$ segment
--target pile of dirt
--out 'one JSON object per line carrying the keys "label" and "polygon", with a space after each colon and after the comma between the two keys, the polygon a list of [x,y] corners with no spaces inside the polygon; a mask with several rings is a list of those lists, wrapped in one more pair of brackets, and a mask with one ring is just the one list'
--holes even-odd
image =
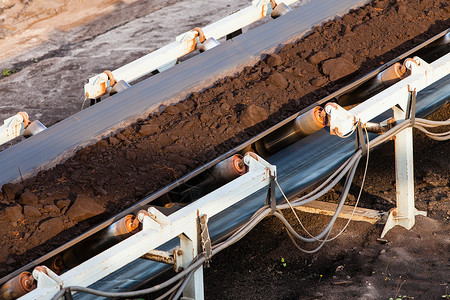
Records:
{"label": "pile of dirt", "polygon": [[193,93],[185,100],[175,105],[167,107],[162,113],[140,120],[120,132],[80,151],[64,163],[17,184],[4,184],[0,198],[0,276],[3,276],[69,240],[101,221],[117,213],[155,191],[239,144],[290,115],[304,108],[343,86],[449,27],[450,5],[444,0],[416,1],[376,1],[343,17],[316,28],[312,34],[297,43],[286,45],[278,54],[274,54],[259,62],[253,67],[248,67],[234,77],[222,78],[212,87],[200,93]]}

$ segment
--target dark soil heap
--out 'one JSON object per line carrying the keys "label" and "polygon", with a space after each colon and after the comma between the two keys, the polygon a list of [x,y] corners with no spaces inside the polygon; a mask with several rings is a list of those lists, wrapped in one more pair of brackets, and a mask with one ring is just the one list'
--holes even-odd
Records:
{"label": "dark soil heap", "polygon": [[150,194],[278,122],[401,54],[449,27],[450,6],[447,1],[432,0],[426,1],[377,1],[317,28],[309,36],[294,44],[288,44],[277,54],[271,55],[253,67],[248,67],[234,77],[223,78],[212,87],[200,93],[193,93],[185,100],[175,105],[167,107],[162,113],[140,120],[118,133],[81,150],[73,157],[50,170],[41,172],[34,178],[27,179],[18,184],[5,184],[0,195],[0,277],[5,275],[68,241],[99,222],[108,218],[140,200],[144,196]]}

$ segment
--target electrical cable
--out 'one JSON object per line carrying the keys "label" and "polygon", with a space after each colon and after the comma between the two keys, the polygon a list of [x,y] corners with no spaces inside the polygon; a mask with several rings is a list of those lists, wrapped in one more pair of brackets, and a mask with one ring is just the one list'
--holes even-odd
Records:
{"label": "electrical cable", "polygon": [[[284,209],[288,208],[291,204],[294,207],[300,206],[306,204],[315,200],[319,198],[325,194],[339,182],[348,172],[354,164],[356,160],[358,160],[361,156],[361,151],[359,150],[347,161],[349,161],[341,171],[337,177],[325,188],[321,191],[309,198],[304,198],[304,197],[291,201],[290,204],[282,204],[276,207],[280,209]],[[300,202],[300,199],[304,199],[302,200]]]}
{"label": "electrical cable", "polygon": [[316,193],[323,190],[325,185],[333,179],[334,177],[339,175],[339,174],[344,168],[352,159],[353,155],[352,157],[348,158],[338,169],[323,182],[317,187],[312,191],[306,195],[292,201],[292,202],[296,201],[300,201],[311,197]]}
{"label": "electrical cable", "polygon": [[365,182],[366,177],[368,168],[370,151],[370,141],[368,137],[368,133],[366,128],[365,128],[367,146],[366,163],[362,181],[361,184],[359,193],[356,201],[351,215],[346,224],[339,233],[335,236],[329,239],[326,239],[325,242],[329,242],[332,241],[338,237],[345,231],[353,217],[358,206]]}
{"label": "electrical cable", "polygon": [[450,125],[450,119],[445,120],[441,121],[437,121],[420,118],[416,118],[416,121],[414,122],[419,123],[426,124],[430,127],[448,126]]}
{"label": "electrical cable", "polygon": [[176,292],[176,293],[172,298],[171,296],[170,300],[178,300],[181,294],[185,288],[190,279],[193,275],[194,271],[193,271],[189,273],[184,280],[181,285]]}
{"label": "electrical cable", "polygon": [[300,247],[297,242],[294,238],[290,231],[286,229],[288,236],[292,242],[295,247],[302,252],[309,254],[312,254],[317,252],[325,245],[325,241],[328,237],[331,232],[331,231],[328,232],[325,238],[319,245],[319,246],[312,250],[308,250]]}
{"label": "electrical cable", "polygon": [[179,287],[182,285],[183,281],[181,279],[179,282],[163,294],[154,300],[162,300],[164,299],[171,294],[175,292],[178,288]]}
{"label": "electrical cable", "polygon": [[414,125],[416,126],[413,127],[423,132],[425,135],[434,140],[441,141],[445,141],[449,139],[450,139],[450,131],[448,132],[438,133],[434,133],[427,130],[421,126]]}
{"label": "electrical cable", "polygon": [[[352,181],[357,168],[358,163],[355,163],[350,171],[349,175],[346,179],[340,201],[337,208],[335,213],[332,217],[330,221],[323,231],[316,236],[312,238],[307,238],[300,235],[296,232],[285,218],[279,213],[274,211],[273,215],[280,219],[281,221],[292,234],[296,238],[302,241],[307,242],[314,242],[321,239],[323,237],[330,231],[334,224],[343,206],[348,194]],[[359,162],[359,159],[356,161]]]}

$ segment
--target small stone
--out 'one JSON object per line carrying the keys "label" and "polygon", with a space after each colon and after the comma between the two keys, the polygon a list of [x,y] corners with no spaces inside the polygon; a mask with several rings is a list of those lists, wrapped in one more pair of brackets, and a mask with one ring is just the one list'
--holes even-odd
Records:
{"label": "small stone", "polygon": [[397,12],[401,15],[405,16],[408,13],[408,9],[407,5],[399,5],[397,9]]}
{"label": "small stone", "polygon": [[211,118],[209,114],[203,113],[200,116],[200,120],[203,124],[204,123],[208,122]]}
{"label": "small stone", "polygon": [[39,239],[34,235],[32,235],[27,241],[27,242],[30,247],[37,246],[39,243]]}
{"label": "small stone", "polygon": [[280,56],[277,54],[271,54],[267,59],[267,65],[271,67],[275,67],[280,65],[282,64],[282,60]]}
{"label": "small stone", "polygon": [[308,60],[308,62],[314,65],[316,65],[329,58],[329,56],[327,52],[321,51],[311,56]]}
{"label": "small stone", "polygon": [[179,103],[175,106],[178,107],[180,111],[185,111],[189,109],[187,105],[181,102],[182,103]]}
{"label": "small stone", "polygon": [[21,184],[17,184],[7,183],[2,186],[2,190],[4,195],[7,200],[12,201],[15,199],[16,194],[20,193],[23,189],[23,187]]}
{"label": "small stone", "polygon": [[288,84],[288,83],[284,77],[278,72],[275,72],[267,78],[267,83],[272,84],[277,87],[283,89],[287,88]]}
{"label": "small stone", "polygon": [[222,104],[220,108],[223,113],[225,114],[229,111],[230,107],[230,105],[226,103],[225,103],[223,104]]}
{"label": "small stone", "polygon": [[172,106],[167,106],[164,111],[164,113],[170,114],[171,115],[175,115],[179,113],[181,112],[179,111],[181,111],[179,107],[171,105]]}
{"label": "small stone", "polygon": [[423,177],[423,181],[429,185],[436,187],[441,186],[446,186],[448,183],[448,179],[444,178],[431,174],[430,174]]}
{"label": "small stone", "polygon": [[68,200],[61,200],[57,201],[56,206],[60,209],[62,209],[68,207],[70,205],[71,201],[67,199]]}
{"label": "small stone", "polygon": [[375,3],[374,8],[379,9],[384,9],[387,3],[385,2],[387,1],[381,0],[383,1],[379,1]]}
{"label": "small stone", "polygon": [[99,186],[97,186],[94,188],[97,194],[100,195],[104,196],[108,195],[108,192],[106,190]]}
{"label": "small stone", "polygon": [[38,197],[34,194],[28,189],[26,189],[24,193],[23,192],[20,198],[20,203],[23,204],[36,205],[38,202]]}
{"label": "small stone", "polygon": [[60,209],[55,205],[53,204],[49,204],[51,205],[46,205],[44,206],[44,210],[50,213],[51,214],[58,214],[60,213]]}
{"label": "small stone", "polygon": [[44,221],[39,227],[39,237],[41,237],[41,240],[44,241],[49,239],[55,236],[59,233],[64,230],[64,222],[62,218],[58,217],[59,218],[54,218]]}
{"label": "small stone", "polygon": [[328,81],[328,79],[327,78],[322,76],[323,77],[313,78],[315,79],[311,80],[311,84],[314,86],[319,87],[324,86]]}
{"label": "small stone", "polygon": [[109,138],[109,144],[112,145],[116,145],[121,142],[120,141],[120,140],[112,136],[110,137]]}
{"label": "small stone", "polygon": [[153,124],[149,124],[145,125],[142,125],[139,131],[139,134],[142,136],[146,136],[151,135],[158,131],[159,129],[159,127],[157,125]]}
{"label": "small stone", "polygon": [[212,111],[212,113],[213,115],[217,117],[221,117],[223,115],[221,109],[219,108],[215,109]]}
{"label": "small stone", "polygon": [[40,217],[42,215],[38,208],[35,207],[30,205],[25,205],[24,208],[24,215],[26,218],[35,217]]}
{"label": "small stone", "polygon": [[56,200],[60,200],[60,199],[64,200],[68,198],[70,193],[70,188],[68,187],[66,187],[62,189],[58,189],[58,190],[51,193],[47,193],[46,198],[45,196],[45,201],[41,201],[42,200],[43,200],[41,196],[40,203],[41,202],[45,202],[49,204],[51,203],[49,202],[53,202]]}
{"label": "small stone", "polygon": [[127,151],[126,155],[125,156],[127,160],[132,161],[132,162],[136,160],[136,153],[132,151]]}
{"label": "small stone", "polygon": [[122,133],[118,133],[117,135],[116,133],[116,138],[122,141],[128,140]]}
{"label": "small stone", "polygon": [[339,58],[331,59],[327,60],[323,63],[322,70],[325,75],[329,75],[330,80],[333,81],[337,80],[350,74],[356,71],[357,67],[352,63],[348,61],[345,58],[341,57]]}
{"label": "small stone", "polygon": [[128,138],[134,131],[130,128],[132,127],[129,127],[127,128],[122,132],[123,136],[127,137]]}
{"label": "small stone", "polygon": [[252,126],[265,120],[268,118],[268,114],[264,109],[260,107],[255,105],[251,105],[242,112],[240,119],[240,123],[245,126],[248,127]]}
{"label": "small stone", "polygon": [[97,142],[96,146],[100,147],[104,147],[108,146],[108,144],[107,140],[102,140],[98,142]]}
{"label": "small stone", "polygon": [[194,121],[190,121],[186,123],[183,127],[184,130],[188,130],[192,129],[195,125],[195,122]]}
{"label": "small stone", "polygon": [[105,208],[99,204],[93,199],[87,196],[83,195],[78,195],[74,203],[66,213],[67,217],[74,221],[79,222],[100,214],[104,212]]}
{"label": "small stone", "polygon": [[13,206],[5,208],[3,212],[3,216],[0,218],[6,221],[11,221],[11,222],[24,219],[24,215],[22,213],[22,207],[19,205],[15,205],[17,206]]}

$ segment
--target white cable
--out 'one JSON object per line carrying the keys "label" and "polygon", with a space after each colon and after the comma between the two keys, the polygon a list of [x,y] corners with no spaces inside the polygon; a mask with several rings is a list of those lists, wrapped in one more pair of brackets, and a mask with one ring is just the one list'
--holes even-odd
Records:
{"label": "white cable", "polygon": [[359,202],[363,189],[364,186],[367,173],[369,160],[370,146],[370,141],[368,137],[368,133],[366,128],[364,127],[366,134],[367,148],[367,152],[366,163],[363,178],[362,180],[360,189],[357,200],[355,204],[351,215],[346,224],[340,232],[335,236],[331,238],[326,240],[326,242],[332,241],[333,240],[340,236],[345,230],[348,226],[353,217]]}
{"label": "white cable", "polygon": [[[337,235],[332,238],[318,239],[313,236],[305,227],[301,221],[297,213],[284,193],[281,187],[275,178],[275,183],[276,183],[281,193],[285,200],[289,205],[294,215],[302,228],[309,236],[317,241],[323,242],[323,243],[331,241],[335,239],[343,233],[348,226],[353,217],[359,202],[363,189],[367,173],[370,151],[370,141],[368,137],[368,133],[366,128],[364,128],[366,133],[367,148],[367,152],[366,163],[363,178],[358,196],[357,200],[354,207],[351,215],[345,226],[343,228]],[[305,250],[298,247],[296,247],[303,251]]]}

